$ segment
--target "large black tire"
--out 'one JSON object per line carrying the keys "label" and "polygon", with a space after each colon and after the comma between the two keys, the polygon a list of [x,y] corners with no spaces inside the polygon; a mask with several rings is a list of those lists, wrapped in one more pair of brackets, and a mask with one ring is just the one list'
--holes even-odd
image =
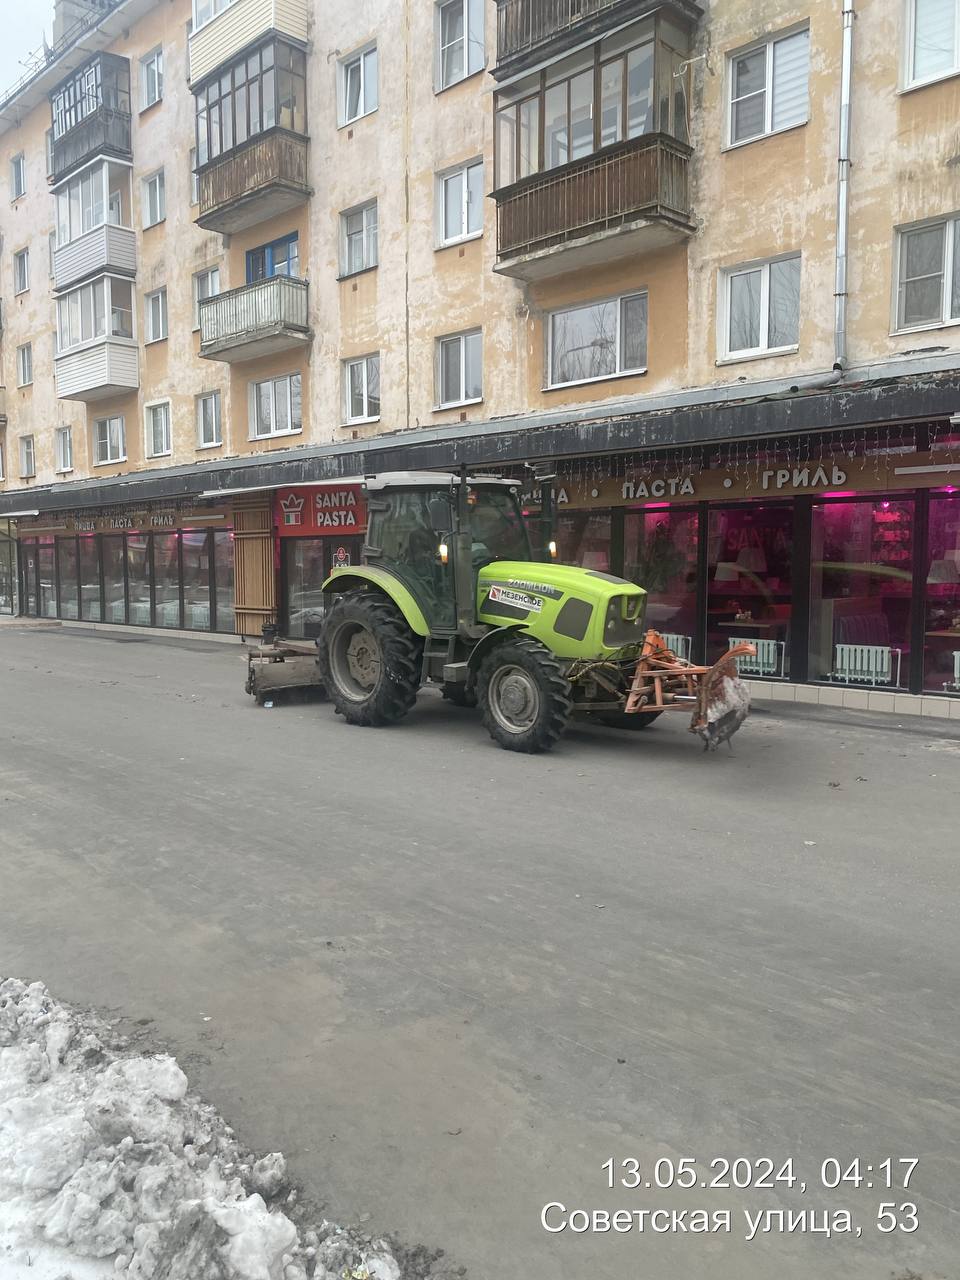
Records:
{"label": "large black tire", "polygon": [[478,679],[479,699],[484,724],[495,741],[505,749],[529,753],[549,751],[564,733],[572,708],[571,687],[558,660],[539,642],[531,638],[517,638],[503,641],[481,661]]}
{"label": "large black tire", "polygon": [[658,711],[646,713],[639,712],[627,714],[614,712],[597,714],[597,721],[607,727],[635,731],[647,729],[663,712]]}
{"label": "large black tire", "polygon": [[422,640],[413,633],[398,608],[385,596],[359,591],[341,596],[327,614],[318,646],[318,657],[324,686],[337,711],[348,723],[366,726],[382,726],[400,721],[414,705],[421,680]]}

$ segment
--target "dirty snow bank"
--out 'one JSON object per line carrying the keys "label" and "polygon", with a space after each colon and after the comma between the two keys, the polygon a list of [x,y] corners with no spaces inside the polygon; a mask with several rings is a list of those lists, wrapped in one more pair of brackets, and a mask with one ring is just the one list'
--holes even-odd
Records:
{"label": "dirty snow bank", "polygon": [[257,1161],[242,1151],[230,1130],[212,1108],[188,1093],[188,1080],[172,1057],[128,1055],[112,1043],[108,1026],[53,1001],[43,984],[0,980],[0,1280],[101,1280],[121,1276],[140,1280],[401,1280],[401,1269],[387,1242],[364,1238],[325,1222],[301,1232],[284,1210],[292,1210],[297,1194],[288,1187],[283,1157],[276,1152]]}

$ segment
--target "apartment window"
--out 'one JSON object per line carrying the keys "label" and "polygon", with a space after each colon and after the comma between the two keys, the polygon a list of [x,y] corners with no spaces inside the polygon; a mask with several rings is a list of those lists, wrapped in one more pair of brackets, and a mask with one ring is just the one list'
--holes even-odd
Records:
{"label": "apartment window", "polygon": [[729,64],[729,85],[730,101],[728,135],[731,144],[748,141],[804,123],[808,120],[809,30],[805,29],[766,42],[730,57]]}
{"label": "apartment window", "polygon": [[145,295],[146,336],[145,342],[150,343],[165,339],[168,335],[167,294],[166,287]]}
{"label": "apartment window", "polygon": [[898,234],[898,279],[897,328],[902,329],[940,325],[960,320],[960,215],[902,230]]}
{"label": "apartment window", "polygon": [[126,186],[128,179],[126,171],[119,166],[111,166],[108,161],[91,165],[57,189],[56,196],[57,245],[63,246],[106,222],[119,225],[121,221],[121,191],[113,186],[115,181]]}
{"label": "apartment window", "polygon": [[132,339],[132,283],[128,280],[108,276],[87,284],[57,299],[58,327],[58,349],[60,353],[87,341],[107,336]]}
{"label": "apartment window", "polygon": [[440,338],[437,343],[437,364],[438,406],[442,408],[478,401],[482,398],[482,338],[480,329],[472,332]]}
{"label": "apartment window", "polygon": [[376,110],[378,106],[378,57],[376,44],[353,55],[339,64],[340,100],[340,124],[344,125]]}
{"label": "apartment window", "polygon": [[908,0],[907,85],[925,83],[960,71],[960,0]]}
{"label": "apartment window", "polygon": [[58,473],[65,473],[73,471],[72,427],[62,427],[57,429],[55,438],[56,448],[56,468]]}
{"label": "apartment window", "polygon": [[341,214],[341,274],[347,276],[376,266],[378,262],[378,206],[375,200]]}
{"label": "apartment window", "polygon": [[35,447],[33,434],[19,437],[20,469],[20,478],[29,478],[35,476],[36,472],[35,459]]}
{"label": "apartment window", "polygon": [[455,243],[481,234],[483,225],[483,164],[481,160],[477,160],[440,175],[438,181],[440,244],[445,245]]}
{"label": "apartment window", "polygon": [[163,59],[162,48],[158,47],[140,60],[141,105],[141,109],[146,109],[161,100],[163,95]]}
{"label": "apartment window", "polygon": [[26,193],[26,180],[25,157],[22,151],[11,160],[11,197],[14,201]]}
{"label": "apartment window", "polygon": [[796,349],[799,339],[801,257],[795,256],[744,266],[724,272],[721,278],[722,292],[721,355],[725,357],[738,357]]}
{"label": "apartment window", "polygon": [[31,342],[17,347],[17,374],[18,386],[25,386],[33,383],[32,346]]}
{"label": "apartment window", "polygon": [[101,465],[126,461],[124,418],[120,415],[94,421],[94,464]]}
{"label": "apartment window", "polygon": [[548,384],[553,387],[608,378],[627,373],[643,373],[646,367],[648,302],[646,293],[637,293],[557,311],[549,316],[549,355]]}
{"label": "apartment window", "polygon": [[250,384],[250,437],[256,439],[299,432],[302,428],[301,385],[301,375],[299,373]]}
{"label": "apartment window", "polygon": [[171,405],[169,399],[145,406],[146,456],[153,458],[170,455],[172,451],[171,428]]}
{"label": "apartment window", "polygon": [[150,227],[165,219],[165,188],[164,173],[162,169],[143,180],[143,223],[144,229]]}
{"label": "apartment window", "polygon": [[199,176],[196,171],[197,159],[197,147],[192,147],[189,153],[190,183],[190,200],[191,206],[199,205]]}
{"label": "apartment window", "polygon": [[19,294],[29,290],[29,249],[24,249],[14,254],[14,293]]}
{"label": "apartment window", "polygon": [[344,418],[347,423],[371,421],[380,417],[380,358],[378,353],[344,362]]}
{"label": "apartment window", "polygon": [[46,173],[49,178],[52,175],[54,167],[53,160],[53,148],[54,132],[52,127],[45,131],[45,147]]}
{"label": "apartment window", "polygon": [[201,301],[219,294],[220,290],[220,271],[218,266],[193,274],[193,303],[194,329],[198,329],[200,325],[200,305]]}
{"label": "apartment window", "polygon": [[437,5],[438,89],[443,90],[484,67],[483,0],[447,0]]}
{"label": "apartment window", "polygon": [[306,134],[306,56],[304,51],[282,41],[272,41],[223,70],[196,93],[197,158],[200,166],[246,143],[248,139],[278,126],[300,135]]}
{"label": "apartment window", "polygon": [[246,257],[246,283],[253,283],[259,280],[281,275],[285,276],[298,277],[300,268],[298,235],[295,233],[248,251]]}
{"label": "apartment window", "polygon": [[205,25],[221,12],[230,7],[234,0],[194,0],[193,27],[194,32]]}
{"label": "apartment window", "polygon": [[202,448],[211,448],[222,444],[221,411],[220,391],[212,391],[196,397],[196,413],[198,446]]}

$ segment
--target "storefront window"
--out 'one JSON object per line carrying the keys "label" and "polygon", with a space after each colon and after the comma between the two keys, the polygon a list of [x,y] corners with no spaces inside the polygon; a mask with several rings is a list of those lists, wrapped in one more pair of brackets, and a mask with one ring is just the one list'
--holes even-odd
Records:
{"label": "storefront window", "polygon": [[55,578],[54,543],[52,538],[38,540],[37,550],[39,594],[39,616],[54,619],[57,615],[57,598]]}
{"label": "storefront window", "polygon": [[236,630],[234,607],[234,538],[231,532],[218,530],[213,532],[214,548],[214,562],[216,593],[216,631],[231,633]]}
{"label": "storefront window", "polygon": [[321,589],[326,576],[324,556],[325,539],[298,538],[285,540],[284,548],[287,592],[287,633],[292,638],[312,639],[319,635],[326,601]]}
{"label": "storefront window", "polygon": [[757,656],[741,658],[738,665],[743,675],[785,678],[790,672],[790,628],[792,604],[793,510],[788,506],[757,506],[712,511],[709,516],[707,595],[707,661],[714,662],[735,643],[748,641],[757,647]]}
{"label": "storefront window", "polygon": [[925,634],[923,688],[938,693],[960,693],[960,494],[931,495],[929,517],[929,537],[926,580]]}
{"label": "storefront window", "polygon": [[100,580],[99,575],[99,554],[96,535],[80,536],[79,543],[80,600],[81,618],[92,621],[101,621]]}
{"label": "storefront window", "polygon": [[16,553],[16,542],[10,537],[9,528],[9,522],[0,521],[0,614],[13,614],[15,605],[14,587],[15,577]]}
{"label": "storefront window", "polygon": [[109,623],[124,623],[126,619],[125,586],[125,539],[121,536],[105,536],[102,541],[105,611],[105,621]]}
{"label": "storefront window", "polygon": [[557,519],[557,538],[559,559],[562,563],[605,572],[610,572],[611,515],[608,511],[565,512]]}
{"label": "storefront window", "polygon": [[180,591],[179,538],[176,533],[153,535],[155,584],[156,626],[161,627],[180,627]]}
{"label": "storefront window", "polygon": [[38,558],[37,543],[35,538],[21,543],[21,549],[23,581],[23,611],[28,616],[38,616],[38,595],[37,590]]}
{"label": "storefront window", "polygon": [[698,516],[695,509],[629,511],[625,518],[624,541],[624,576],[647,590],[647,624],[668,637],[667,642],[681,657],[690,660],[696,631],[697,599],[696,587],[697,571]]}
{"label": "storefront window", "polygon": [[76,538],[59,538],[57,542],[57,562],[59,581],[59,616],[64,619],[78,619],[78,565]]}
{"label": "storefront window", "polygon": [[211,623],[210,614],[210,567],[208,534],[204,531],[185,531],[182,535],[184,626],[188,629],[209,631]]}
{"label": "storefront window", "polygon": [[132,534],[127,537],[127,565],[129,589],[129,622],[134,625],[150,626],[151,622],[151,581],[149,535],[144,534]]}
{"label": "storefront window", "polygon": [[810,645],[809,678],[863,686],[905,687],[908,681],[914,502],[883,498],[875,501],[824,503],[813,506],[811,558]]}

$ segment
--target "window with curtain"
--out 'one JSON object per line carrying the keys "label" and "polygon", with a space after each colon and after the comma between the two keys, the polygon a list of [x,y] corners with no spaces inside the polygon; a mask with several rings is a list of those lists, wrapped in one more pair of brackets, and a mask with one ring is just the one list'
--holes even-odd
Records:
{"label": "window with curtain", "polygon": [[728,73],[729,91],[729,113],[728,131],[730,144],[749,141],[805,122],[809,116],[809,30],[805,29],[783,36],[771,38],[759,45],[730,57]]}
{"label": "window with curtain", "polygon": [[960,0],[908,0],[908,53],[907,84],[921,83],[960,71]]}
{"label": "window with curtain", "polygon": [[484,68],[484,44],[483,0],[445,0],[437,5],[437,51],[438,57],[437,82],[439,90],[445,89]]}
{"label": "window with curtain", "polygon": [[897,327],[901,329],[944,324],[960,319],[960,217],[952,217],[914,227],[901,229],[898,234],[898,280]]}

